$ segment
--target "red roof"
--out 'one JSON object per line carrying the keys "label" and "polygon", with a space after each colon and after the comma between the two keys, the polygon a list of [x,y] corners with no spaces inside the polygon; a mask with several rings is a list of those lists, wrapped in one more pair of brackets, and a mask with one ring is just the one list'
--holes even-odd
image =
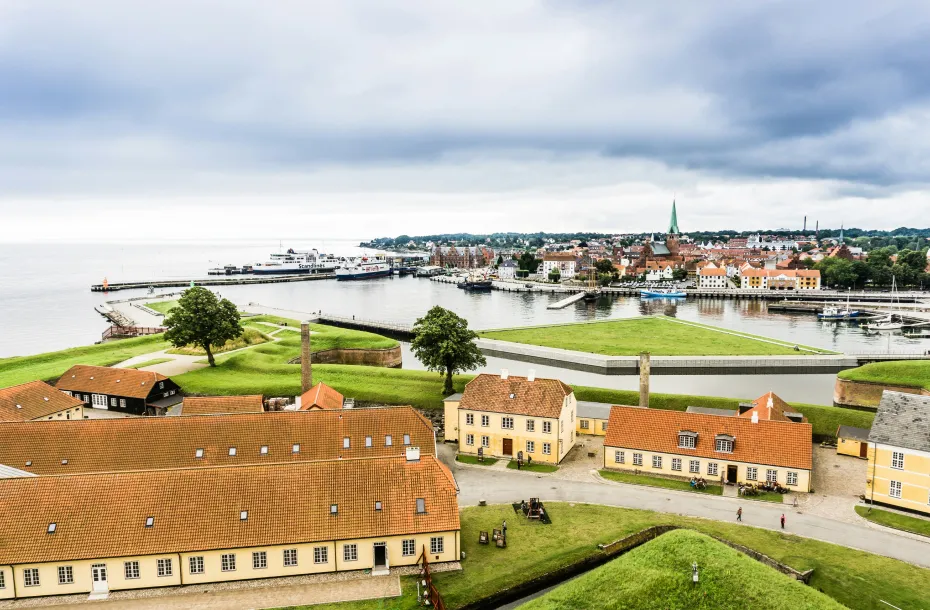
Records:
{"label": "red roof", "polygon": [[73,408],[82,406],[83,402],[64,393],[52,386],[42,381],[35,381],[11,387],[0,389],[0,421],[25,421],[35,419]]}
{"label": "red roof", "polygon": [[58,390],[86,392],[145,399],[150,393],[157,383],[169,379],[163,375],[153,372],[130,369],[84,365],[74,365],[55,383]]}
{"label": "red roof", "polygon": [[301,410],[321,409],[326,410],[337,410],[343,408],[344,398],[342,394],[322,382],[315,385],[301,396]]}
{"label": "red roof", "polygon": [[[748,419],[752,418],[753,413],[757,414],[760,420],[783,421],[788,422],[792,421],[784,414],[787,412],[797,412],[790,405],[772,392],[769,392],[764,395],[756,399],[752,403],[754,407],[739,415],[740,416]],[[806,416],[801,421],[807,422]]]}

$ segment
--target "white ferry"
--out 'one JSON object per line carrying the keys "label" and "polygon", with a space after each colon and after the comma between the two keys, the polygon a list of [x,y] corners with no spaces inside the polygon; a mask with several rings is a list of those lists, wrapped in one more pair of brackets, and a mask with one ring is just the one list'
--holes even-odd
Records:
{"label": "white ferry", "polygon": [[331,272],[341,265],[340,260],[330,255],[322,255],[315,249],[307,251],[299,251],[289,248],[285,253],[271,253],[268,261],[261,263],[257,263],[252,266],[252,273],[260,275],[275,274],[295,274]]}
{"label": "white ferry", "polygon": [[341,281],[344,280],[353,280],[366,279],[391,276],[392,272],[391,266],[381,257],[361,257],[350,262],[343,267],[336,269],[336,279]]}

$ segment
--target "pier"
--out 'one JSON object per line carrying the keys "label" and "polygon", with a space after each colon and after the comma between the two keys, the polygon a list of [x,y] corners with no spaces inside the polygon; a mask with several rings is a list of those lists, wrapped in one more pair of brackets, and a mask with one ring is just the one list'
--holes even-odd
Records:
{"label": "pier", "polygon": [[173,280],[162,280],[110,283],[106,286],[102,284],[95,284],[91,286],[91,292],[113,292],[123,290],[155,288],[169,288],[197,286],[222,286],[256,284],[266,284],[296,282],[329,279],[335,278],[335,273],[321,273],[309,274],[269,276],[230,277],[199,279]]}
{"label": "pier", "polygon": [[547,309],[553,310],[562,309],[566,307],[579,301],[584,298],[585,294],[584,292],[579,292],[572,295],[555,303],[548,305]]}
{"label": "pier", "polygon": [[386,336],[401,341],[410,341],[414,338],[413,325],[396,322],[360,319],[354,317],[335,316],[321,313],[316,318],[311,320],[313,322],[337,327],[370,332]]}

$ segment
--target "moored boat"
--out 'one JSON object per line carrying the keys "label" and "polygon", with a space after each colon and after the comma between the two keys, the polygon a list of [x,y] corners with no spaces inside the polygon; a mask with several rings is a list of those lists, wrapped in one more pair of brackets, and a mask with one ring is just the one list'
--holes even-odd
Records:
{"label": "moored boat", "polygon": [[392,275],[392,270],[389,264],[382,259],[378,259],[367,257],[361,257],[354,262],[336,270],[336,279],[340,281],[351,280],[371,279],[381,277],[388,277]]}
{"label": "moored boat", "polygon": [[668,289],[641,289],[640,292],[641,297],[646,298],[686,298],[687,294],[685,292]]}

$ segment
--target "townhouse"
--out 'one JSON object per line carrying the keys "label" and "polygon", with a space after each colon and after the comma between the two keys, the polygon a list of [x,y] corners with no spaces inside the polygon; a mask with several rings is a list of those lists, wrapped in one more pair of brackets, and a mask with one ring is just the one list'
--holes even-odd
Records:
{"label": "townhouse", "polygon": [[868,435],[866,497],[871,502],[922,513],[930,515],[930,397],[891,391],[884,391],[871,430]]}
{"label": "townhouse", "polygon": [[558,271],[562,280],[570,279],[575,276],[578,270],[578,258],[574,252],[548,252],[543,256],[542,273],[545,278],[553,271]]}
{"label": "townhouse", "polygon": [[740,273],[741,288],[746,289],[769,290],[821,290],[820,270],[806,269],[773,269],[745,268]]}
{"label": "townhouse", "polygon": [[697,271],[697,287],[703,289],[725,289],[731,287],[727,273],[726,268],[719,268],[712,264],[708,264]]}
{"label": "townhouse", "polygon": [[84,405],[97,409],[107,410],[136,415],[153,415],[164,414],[168,408],[181,402],[180,388],[168,378],[158,373],[129,369],[83,365],[74,365],[55,383],[58,389],[83,401]]}
{"label": "townhouse", "polygon": [[83,419],[83,401],[61,392],[43,381],[34,381],[6,388],[0,390],[0,421],[60,420]]}

